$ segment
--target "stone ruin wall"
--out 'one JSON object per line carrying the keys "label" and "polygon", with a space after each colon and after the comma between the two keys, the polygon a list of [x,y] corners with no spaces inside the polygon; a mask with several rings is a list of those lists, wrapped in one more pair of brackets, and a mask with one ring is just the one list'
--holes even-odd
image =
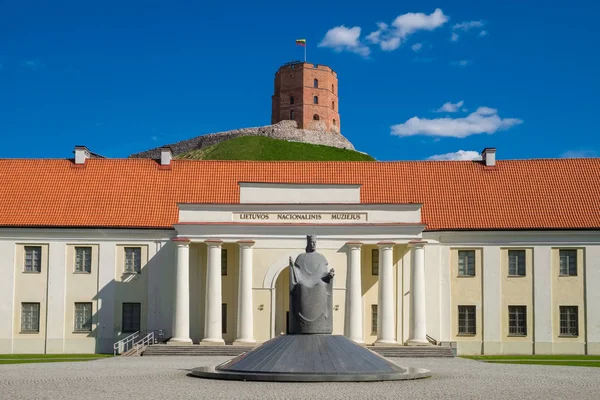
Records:
{"label": "stone ruin wall", "polygon": [[[353,145],[345,137],[338,133],[326,131],[324,124],[320,124],[316,121],[314,126],[315,130],[297,129],[297,121],[285,120],[276,124],[261,127],[247,128],[203,135],[190,139],[167,145],[171,148],[174,156],[203,148],[231,139],[243,136],[264,136],[276,139],[322,145],[346,149],[354,150]],[[151,158],[156,159],[160,158],[160,147],[130,155],[133,158]]]}

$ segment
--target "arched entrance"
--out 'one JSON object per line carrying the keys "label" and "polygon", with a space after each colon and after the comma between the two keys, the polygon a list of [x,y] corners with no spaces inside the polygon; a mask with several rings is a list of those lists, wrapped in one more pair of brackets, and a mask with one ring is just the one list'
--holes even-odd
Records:
{"label": "arched entrance", "polygon": [[276,281],[275,288],[275,336],[288,333],[288,323],[289,301],[289,267],[285,267],[279,274]]}

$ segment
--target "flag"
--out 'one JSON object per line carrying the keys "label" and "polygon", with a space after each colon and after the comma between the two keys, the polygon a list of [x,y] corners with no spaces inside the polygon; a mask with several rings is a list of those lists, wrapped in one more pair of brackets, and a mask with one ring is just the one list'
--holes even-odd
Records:
{"label": "flag", "polygon": [[302,46],[306,46],[306,39],[297,39],[296,42],[297,45]]}

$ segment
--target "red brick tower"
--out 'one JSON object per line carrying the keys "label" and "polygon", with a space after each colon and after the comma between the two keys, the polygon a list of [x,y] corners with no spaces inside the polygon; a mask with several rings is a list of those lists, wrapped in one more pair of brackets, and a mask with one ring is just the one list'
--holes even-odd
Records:
{"label": "red brick tower", "polygon": [[329,66],[299,62],[293,62],[280,67],[275,76],[274,94],[272,98],[272,124],[285,120],[296,120],[299,128],[330,132],[340,132],[340,119],[338,111],[338,82],[337,75]]}

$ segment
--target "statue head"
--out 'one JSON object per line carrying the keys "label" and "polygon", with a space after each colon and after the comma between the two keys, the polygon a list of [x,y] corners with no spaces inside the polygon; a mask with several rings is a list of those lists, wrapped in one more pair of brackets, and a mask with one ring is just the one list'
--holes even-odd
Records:
{"label": "statue head", "polygon": [[314,252],[316,249],[316,235],[312,234],[306,236],[307,240],[306,252]]}

